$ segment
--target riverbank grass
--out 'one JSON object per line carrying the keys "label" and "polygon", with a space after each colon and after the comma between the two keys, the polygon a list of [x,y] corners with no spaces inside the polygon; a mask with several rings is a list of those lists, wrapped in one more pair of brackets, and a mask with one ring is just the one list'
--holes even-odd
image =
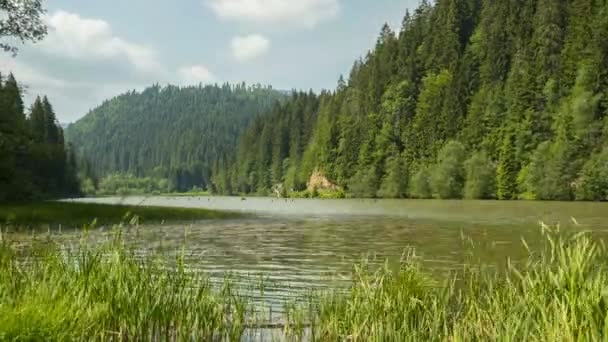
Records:
{"label": "riverbank grass", "polygon": [[36,202],[30,203],[0,204],[0,224],[15,226],[33,226],[50,224],[55,225],[60,224],[65,226],[80,227],[95,220],[99,224],[116,224],[122,222],[126,216],[137,216],[142,222],[155,223],[166,221],[191,221],[213,219],[222,219],[239,217],[241,214],[235,213],[193,208],[178,208],[100,204],[68,202]]}
{"label": "riverbank grass", "polygon": [[[606,268],[608,254],[603,246],[583,233],[567,236],[553,232],[547,233],[545,250],[532,254],[521,264],[508,263],[506,271],[497,271],[479,266],[471,266],[443,280],[436,280],[426,274],[413,256],[407,257],[398,271],[365,263],[354,266],[350,288],[313,294],[307,302],[286,306],[283,333],[287,338],[297,340],[303,336],[315,341],[600,341],[608,339],[608,275]],[[0,245],[0,323],[0,340],[172,340],[176,341],[209,340],[237,341],[256,330],[265,329],[255,317],[253,305],[232,286],[230,280],[213,286],[205,274],[194,272],[178,257],[176,265],[170,266],[154,258],[142,259],[122,240],[119,229],[113,241],[101,246],[90,247],[84,239],[77,248],[67,249],[61,247],[33,248],[26,252],[17,249],[6,239]]]}

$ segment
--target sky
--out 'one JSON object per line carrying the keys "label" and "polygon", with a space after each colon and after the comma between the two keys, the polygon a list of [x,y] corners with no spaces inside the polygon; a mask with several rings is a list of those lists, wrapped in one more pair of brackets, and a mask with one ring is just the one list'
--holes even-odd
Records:
{"label": "sky", "polygon": [[309,90],[334,89],[340,74],[347,75],[354,61],[373,47],[383,24],[388,23],[397,31],[407,9],[415,8],[419,0],[118,0],[45,0],[46,13],[44,18],[50,33],[41,43],[20,46],[19,54],[14,58],[9,54],[0,54],[0,73],[13,72],[18,81],[26,87],[25,102],[29,105],[37,95],[47,95],[54,106],[59,121],[63,123],[73,122],[108,99],[130,90],[141,90],[155,83],[183,85],[235,82],[260,83],[284,90],[298,89]]}

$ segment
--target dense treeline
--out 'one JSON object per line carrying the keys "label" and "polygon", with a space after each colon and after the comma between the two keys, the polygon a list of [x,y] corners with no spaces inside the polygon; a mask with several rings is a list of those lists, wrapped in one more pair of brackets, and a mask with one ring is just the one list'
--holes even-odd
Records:
{"label": "dense treeline", "polygon": [[244,135],[233,161],[215,175],[215,186],[223,193],[247,192],[268,193],[279,188],[297,191],[306,189],[308,176],[321,174],[331,182],[354,195],[364,197],[473,198],[573,200],[604,200],[608,199],[608,61],[608,2],[604,0],[438,0],[432,4],[424,0],[413,13],[407,13],[398,34],[385,24],[375,47],[363,58],[355,62],[347,82],[341,79],[336,90],[319,95],[297,94],[290,102],[281,104],[255,121]]}
{"label": "dense treeline", "polygon": [[312,135],[319,105],[319,97],[312,93],[295,92],[287,103],[278,103],[269,113],[256,117],[246,132],[242,135],[240,145],[236,153],[237,162],[234,169],[227,171],[228,162],[218,166],[213,181],[213,190],[222,193],[268,193],[273,185],[285,183],[286,188],[295,188],[299,184],[305,183],[308,176],[300,167],[303,152]]}
{"label": "dense treeline", "polygon": [[[87,159],[83,166],[89,176],[101,177],[118,172],[138,177],[149,177],[169,180],[168,188],[172,191],[188,191],[194,187],[205,188],[209,186],[212,169],[219,164],[235,149],[238,138],[249,122],[254,116],[270,109],[273,104],[285,96],[269,87],[240,84],[233,86],[226,84],[221,86],[216,85],[183,87],[171,86],[161,87],[157,85],[146,89],[142,92],[129,92],[107,101],[65,130],[67,140],[77,147],[77,154]],[[100,184],[87,181],[89,187]]]}
{"label": "dense treeline", "polygon": [[63,131],[57,122],[54,111],[47,97],[36,98],[27,117],[22,98],[22,91],[12,73],[6,79],[0,78],[0,201],[9,201],[57,197],[69,195],[75,195],[79,193],[79,186],[76,175],[76,162],[72,151],[64,145]]}

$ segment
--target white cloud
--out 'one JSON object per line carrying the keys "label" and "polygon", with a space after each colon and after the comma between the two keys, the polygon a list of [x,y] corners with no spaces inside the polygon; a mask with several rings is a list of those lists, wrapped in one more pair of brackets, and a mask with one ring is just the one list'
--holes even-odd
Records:
{"label": "white cloud", "polygon": [[0,69],[4,74],[12,72],[20,83],[24,83],[27,87],[33,86],[37,88],[40,87],[46,87],[65,88],[71,84],[64,80],[52,77],[30,66],[19,62],[15,59],[5,54],[0,54]]}
{"label": "white cloud", "polygon": [[157,72],[162,69],[161,64],[157,59],[155,51],[149,47],[131,42],[115,35],[110,26],[106,21],[98,19],[84,18],[78,15],[60,10],[45,18],[49,28],[49,36],[40,44],[46,52],[77,59],[117,59],[124,58],[138,70],[145,72]]}
{"label": "white cloud", "polygon": [[244,36],[238,36],[233,38],[231,44],[232,52],[235,59],[240,62],[246,62],[257,58],[262,56],[268,52],[270,48],[270,41],[262,35],[254,34]]}
{"label": "white cloud", "polygon": [[183,82],[190,84],[207,83],[212,82],[215,78],[213,74],[205,67],[201,65],[192,65],[194,66],[181,67],[178,71],[180,77]]}
{"label": "white cloud", "polygon": [[207,0],[210,7],[218,17],[222,19],[246,22],[272,24],[284,24],[300,26],[311,28],[315,27],[320,21],[335,17],[338,13],[340,8],[339,4],[339,0]]}
{"label": "white cloud", "polygon": [[24,63],[5,54],[0,54],[0,69],[3,75],[12,72],[21,86],[25,87],[23,95],[26,105],[32,103],[36,96],[47,95],[54,106],[60,122],[71,122],[80,117],[93,107],[110,97],[131,89],[142,89],[150,83],[117,80],[100,84],[99,82],[86,82],[55,77],[47,72],[28,63]]}

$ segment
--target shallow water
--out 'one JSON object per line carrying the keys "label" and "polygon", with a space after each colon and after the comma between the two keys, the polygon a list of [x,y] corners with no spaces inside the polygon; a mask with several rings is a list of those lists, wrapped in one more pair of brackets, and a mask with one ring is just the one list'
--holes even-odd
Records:
{"label": "shallow water", "polygon": [[[267,299],[278,301],[316,289],[345,284],[353,264],[365,258],[378,265],[388,259],[389,265],[396,265],[404,254],[413,250],[427,270],[440,277],[460,268],[467,263],[484,263],[491,267],[500,267],[509,258],[516,262],[526,255],[520,239],[525,239],[533,249],[538,247],[541,240],[539,221],[554,225],[560,223],[563,230],[591,230],[599,238],[604,238],[608,229],[608,203],[459,201],[375,200],[291,200],[264,198],[203,197],[131,197],[115,198],[81,199],[77,201],[218,209],[252,213],[249,217],[234,220],[189,222],[158,225],[143,225],[137,230],[130,230],[126,236],[136,242],[143,257],[155,252],[172,255],[181,253],[183,246],[188,264],[196,268],[207,271],[216,279],[221,279],[227,271],[252,277],[263,273],[271,285],[266,290]],[[101,229],[93,233],[93,238],[102,239],[107,238],[107,230]],[[63,237],[69,241],[74,233],[63,233]],[[573,224],[572,217],[576,218],[578,225]]]}

